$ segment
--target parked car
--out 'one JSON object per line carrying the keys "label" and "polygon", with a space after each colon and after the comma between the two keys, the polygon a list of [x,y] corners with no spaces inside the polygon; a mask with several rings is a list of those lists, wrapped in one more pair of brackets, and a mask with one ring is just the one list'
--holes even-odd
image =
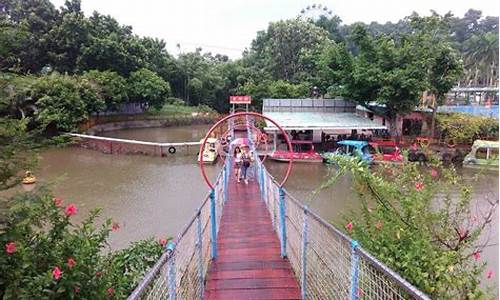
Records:
{"label": "parked car", "polygon": [[498,168],[499,164],[499,141],[492,141],[476,140],[473,144],[472,148],[469,154],[466,155],[463,161],[463,167],[481,167]]}

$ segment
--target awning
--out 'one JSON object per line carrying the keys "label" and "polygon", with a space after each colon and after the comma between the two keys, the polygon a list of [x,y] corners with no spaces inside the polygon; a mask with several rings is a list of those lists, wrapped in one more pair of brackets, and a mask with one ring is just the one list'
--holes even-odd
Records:
{"label": "awning", "polygon": [[[387,127],[371,120],[353,113],[316,112],[264,112],[265,116],[270,118],[275,121],[286,130],[321,130],[325,131],[330,130],[364,130],[387,129]],[[278,130],[272,123],[266,120],[266,131]]]}

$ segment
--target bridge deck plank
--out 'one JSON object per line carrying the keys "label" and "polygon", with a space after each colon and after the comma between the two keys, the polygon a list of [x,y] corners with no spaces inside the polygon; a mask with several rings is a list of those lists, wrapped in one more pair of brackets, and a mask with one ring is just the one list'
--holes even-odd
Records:
{"label": "bridge deck plank", "polygon": [[280,257],[280,244],[277,236],[272,227],[271,218],[265,204],[260,198],[260,192],[257,182],[251,180],[248,185],[236,182],[232,177],[229,183],[229,198],[224,208],[217,240],[219,250],[217,259],[213,260],[208,272],[205,290],[205,299],[300,299],[300,288],[288,260]]}

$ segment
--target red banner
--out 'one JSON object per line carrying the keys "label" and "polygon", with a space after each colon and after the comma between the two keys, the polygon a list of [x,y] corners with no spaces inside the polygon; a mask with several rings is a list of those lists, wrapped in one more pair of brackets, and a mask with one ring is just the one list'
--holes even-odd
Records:
{"label": "red banner", "polygon": [[251,102],[251,96],[243,95],[245,96],[230,96],[230,104],[250,104]]}

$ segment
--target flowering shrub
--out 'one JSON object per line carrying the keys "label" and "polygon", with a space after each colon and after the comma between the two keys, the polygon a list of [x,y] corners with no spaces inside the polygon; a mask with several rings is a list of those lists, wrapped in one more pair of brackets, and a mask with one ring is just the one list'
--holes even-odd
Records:
{"label": "flowering shrub", "polygon": [[322,187],[328,186],[348,171],[351,176],[354,189],[358,194],[362,204],[360,212],[347,214],[342,225],[348,234],[356,240],[366,249],[413,284],[433,298],[440,299],[475,299],[484,297],[485,293],[479,286],[481,279],[487,280],[493,278],[494,274],[492,270],[486,270],[486,265],[480,254],[485,245],[479,244],[479,236],[489,223],[498,203],[498,199],[488,200],[491,208],[484,215],[478,216],[471,209],[471,191],[453,169],[446,169],[436,162],[431,162],[432,166],[426,167],[411,163],[405,163],[395,166],[376,166],[373,171],[365,164],[357,159],[338,156],[334,159],[339,168],[338,173]]}
{"label": "flowering shrub", "polygon": [[119,229],[119,225],[109,220],[98,226],[94,224],[100,210],[93,210],[84,221],[77,223],[72,220],[78,212],[76,204],[65,204],[62,199],[52,197],[44,188],[34,193],[23,193],[13,197],[7,223],[7,229],[0,237],[2,248],[0,252],[0,298],[7,299],[125,299],[145,273],[154,263],[161,253],[163,248],[158,241],[151,239],[137,242],[125,249],[116,252],[106,253],[107,239],[111,232]]}

